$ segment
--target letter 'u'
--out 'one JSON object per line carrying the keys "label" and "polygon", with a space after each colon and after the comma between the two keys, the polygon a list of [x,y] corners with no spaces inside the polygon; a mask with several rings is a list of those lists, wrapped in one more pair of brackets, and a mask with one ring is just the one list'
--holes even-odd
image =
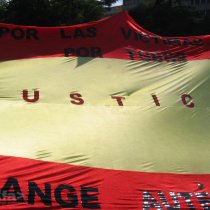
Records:
{"label": "letter 'u'", "polygon": [[23,90],[23,99],[27,102],[34,103],[38,101],[39,99],[39,91],[35,90],[34,91],[33,98],[29,98],[29,95],[28,90]]}

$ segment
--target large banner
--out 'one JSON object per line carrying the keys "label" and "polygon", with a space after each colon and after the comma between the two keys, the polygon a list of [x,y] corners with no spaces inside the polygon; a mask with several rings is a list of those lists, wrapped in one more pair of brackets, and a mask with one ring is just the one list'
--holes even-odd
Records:
{"label": "large banner", "polygon": [[147,31],[139,26],[127,13],[121,13],[95,22],[67,27],[34,27],[0,24],[0,163],[0,209],[49,209],[93,209],[112,210],[159,209],[210,209],[210,36],[172,37],[162,37]]}

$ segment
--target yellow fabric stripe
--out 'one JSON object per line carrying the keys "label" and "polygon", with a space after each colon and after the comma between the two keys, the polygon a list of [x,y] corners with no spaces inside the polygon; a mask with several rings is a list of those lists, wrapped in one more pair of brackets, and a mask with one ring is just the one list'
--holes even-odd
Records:
{"label": "yellow fabric stripe", "polygon": [[[210,61],[193,61],[185,63],[166,63],[138,62],[114,59],[62,58],[44,58],[40,59],[21,60],[4,62],[0,63],[0,154],[59,162],[80,165],[103,168],[151,172],[192,173],[210,173],[209,163],[210,157],[209,151],[210,147],[209,117],[210,113],[209,68]],[[34,88],[40,91],[40,100],[36,103],[25,102],[22,98],[22,92],[25,88],[33,93]],[[76,92],[80,93],[85,101],[84,105],[77,105],[70,103],[69,93]],[[195,108],[189,108],[183,105],[180,96],[184,93],[191,94]],[[116,100],[112,99],[111,95],[126,97],[123,101],[124,106],[118,106]],[[153,93],[157,96],[161,107],[156,106],[151,96]]]}

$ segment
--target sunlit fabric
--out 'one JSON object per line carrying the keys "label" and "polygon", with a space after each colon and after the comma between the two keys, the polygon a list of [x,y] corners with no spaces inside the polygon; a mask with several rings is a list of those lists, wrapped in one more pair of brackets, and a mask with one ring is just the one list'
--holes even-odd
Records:
{"label": "sunlit fabric", "polygon": [[0,163],[1,172],[0,181],[0,209],[100,209],[104,210],[159,209],[210,209],[210,59],[210,36],[172,37],[161,37],[142,28],[125,12],[92,23],[63,27],[41,27],[0,24]]}

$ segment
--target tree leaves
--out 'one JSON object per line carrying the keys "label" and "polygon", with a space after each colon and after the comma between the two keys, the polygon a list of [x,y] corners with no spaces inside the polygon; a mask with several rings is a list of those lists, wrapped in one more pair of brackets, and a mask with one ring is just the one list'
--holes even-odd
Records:
{"label": "tree leaves", "polygon": [[130,15],[143,27],[149,31],[159,35],[168,36],[184,36],[197,35],[210,34],[210,30],[209,25],[210,21],[210,17],[206,16],[204,17],[200,14],[189,7],[180,6],[174,7],[171,6],[171,0],[156,0],[155,2],[150,0],[142,0],[140,5],[130,11]]}
{"label": "tree leaves", "polygon": [[1,22],[25,25],[48,26],[69,25],[87,22],[92,21],[99,19],[104,16],[105,10],[104,5],[109,6],[118,0],[105,0],[101,1],[95,0],[12,0],[8,1],[4,0],[0,0],[0,12]]}

